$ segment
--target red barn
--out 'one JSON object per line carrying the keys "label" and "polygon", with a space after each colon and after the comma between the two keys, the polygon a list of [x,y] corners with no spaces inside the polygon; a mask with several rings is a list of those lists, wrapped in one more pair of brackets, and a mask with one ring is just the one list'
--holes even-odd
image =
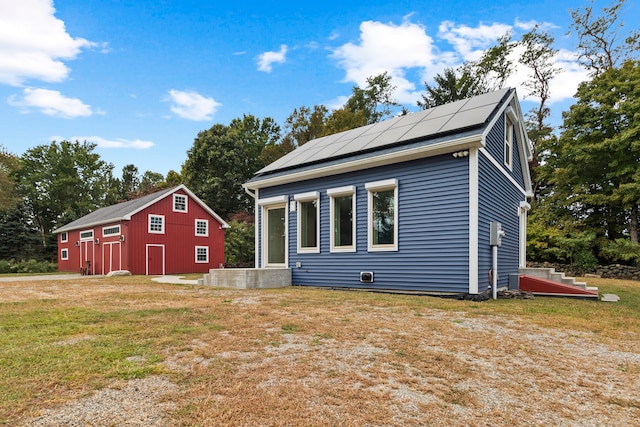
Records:
{"label": "red barn", "polygon": [[132,274],[155,275],[208,272],[212,268],[218,268],[224,261],[224,229],[228,227],[227,223],[187,188],[183,184],[130,201],[99,209],[54,231],[58,236],[58,271],[71,271],[89,274],[104,274],[118,270],[129,270]]}

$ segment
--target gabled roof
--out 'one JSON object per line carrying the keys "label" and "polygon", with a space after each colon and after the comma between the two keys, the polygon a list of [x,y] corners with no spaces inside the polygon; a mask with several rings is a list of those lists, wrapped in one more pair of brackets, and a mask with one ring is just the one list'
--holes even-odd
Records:
{"label": "gabled roof", "polygon": [[228,224],[183,184],[163,190],[132,200],[99,209],[53,231],[53,233],[67,232],[73,230],[92,227],[98,225],[116,222],[123,220],[130,220],[133,215],[149,206],[178,191],[182,190],[186,193],[219,222],[223,228],[229,228]]}
{"label": "gabled roof", "polygon": [[316,167],[347,162],[360,157],[368,157],[391,151],[399,151],[411,149],[413,143],[420,143],[422,148],[437,150],[443,143],[449,145],[449,141],[461,138],[467,141],[473,138],[480,138],[483,132],[502,104],[514,93],[514,89],[505,88],[500,90],[439,106],[418,112],[408,114],[377,123],[316,139],[308,142],[257,172],[245,187],[250,188],[259,187],[251,184],[278,175],[286,175],[302,170],[308,170]]}

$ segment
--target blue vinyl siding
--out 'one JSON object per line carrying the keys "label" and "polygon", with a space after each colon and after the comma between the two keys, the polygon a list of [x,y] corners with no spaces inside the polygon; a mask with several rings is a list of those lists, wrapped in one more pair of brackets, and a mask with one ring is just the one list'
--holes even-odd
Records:
{"label": "blue vinyl siding", "polygon": [[519,148],[520,144],[518,132],[514,132],[512,150],[513,155],[512,162],[512,169],[510,172],[504,164],[504,149],[505,127],[506,120],[504,114],[503,114],[497,121],[487,136],[486,141],[487,142],[486,149],[491,155],[516,181],[521,187],[525,186],[521,160],[522,152],[521,154]]}
{"label": "blue vinyl siding", "polygon": [[[320,192],[320,253],[297,254],[297,212],[289,212],[289,266],[292,270],[292,283],[300,285],[442,292],[467,292],[469,288],[469,187],[468,158],[455,159],[450,154],[327,177],[260,189],[260,199],[285,195],[292,201],[294,194],[315,191]],[[398,251],[380,252],[368,252],[367,239],[368,216],[366,183],[392,178],[398,179]],[[353,185],[356,189],[356,252],[344,253],[331,253],[329,236],[330,228],[330,197],[326,194],[327,189]],[[362,271],[374,272],[374,283],[360,283],[359,278]],[[295,268],[298,261],[302,267]]]}
{"label": "blue vinyl siding", "polygon": [[492,256],[489,241],[489,228],[492,221],[500,222],[505,233],[502,244],[498,249],[498,287],[508,287],[508,274],[518,273],[519,263],[519,218],[518,213],[520,202],[525,200],[524,194],[498,170],[491,163],[484,155],[479,155],[479,162],[479,263],[479,293],[490,287],[489,276],[489,271],[492,267]]}

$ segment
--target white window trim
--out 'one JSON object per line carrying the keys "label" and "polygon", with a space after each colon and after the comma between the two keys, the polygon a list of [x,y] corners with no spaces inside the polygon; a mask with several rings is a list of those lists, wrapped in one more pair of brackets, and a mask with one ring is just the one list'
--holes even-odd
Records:
{"label": "white window trim", "polygon": [[[195,246],[195,263],[201,264],[205,263],[209,263],[209,247],[207,246]],[[200,249],[204,249],[206,254],[206,260],[202,261],[203,260],[198,260],[198,250]]]}
{"label": "white window trim", "polygon": [[[209,221],[206,219],[195,219],[194,226],[194,232],[195,236],[200,237],[208,237],[209,235],[208,230],[209,232]],[[205,225],[205,231],[202,235],[202,233],[198,233],[198,223],[202,221]]]}
{"label": "white window trim", "polygon": [[68,233],[66,232],[62,232],[60,236],[61,236],[60,239],[61,243],[65,243],[68,242]]}
{"label": "white window trim", "polygon": [[[506,167],[512,172],[513,166],[513,150],[514,144],[513,144],[515,129],[515,122],[512,118],[512,114],[507,113],[505,119],[505,130],[503,152],[503,161]],[[509,155],[507,157],[507,146]]]}
{"label": "white window trim", "polygon": [[[148,233],[151,234],[165,234],[165,215],[149,214],[148,217]],[[151,219],[154,218],[161,218],[162,222],[162,228],[160,231],[152,230],[151,227],[152,222]]]}
{"label": "white window trim", "polygon": [[[297,203],[297,253],[320,253],[320,195],[318,191],[313,192],[303,193],[294,195],[294,199]],[[312,201],[316,201],[316,247],[301,247],[302,241],[301,224],[302,220],[301,215],[301,203]]]}
{"label": "white window trim", "polygon": [[67,248],[63,248],[65,249],[61,249],[61,260],[68,260],[69,258],[69,252]]}
{"label": "white window trim", "polygon": [[[356,252],[356,244],[357,240],[356,231],[357,230],[356,225],[356,190],[355,186],[346,186],[344,187],[340,187],[327,190],[327,195],[330,196],[330,252],[334,253],[347,252]],[[335,230],[334,211],[334,199],[338,197],[347,196],[352,194],[352,240],[353,244],[350,246],[335,246],[334,237]]]}
{"label": "white window trim", "polygon": [[[79,237],[81,241],[86,241],[93,240],[94,236],[94,231],[90,229],[88,230],[84,230],[79,232]],[[84,233],[88,233],[88,232],[92,233],[90,237],[82,237],[83,232]]]}
{"label": "white window trim", "polygon": [[[173,212],[187,213],[188,211],[188,199],[187,195],[181,194],[173,194],[173,204],[172,206]],[[179,196],[180,197],[184,198],[185,202],[184,201],[185,208],[184,210],[176,209],[176,200]]]}
{"label": "white window trim", "polygon": [[[386,180],[368,183],[365,184],[365,188],[368,193],[368,221],[367,228],[368,250],[370,252],[399,251],[398,250],[398,183],[397,179],[390,179]],[[394,244],[373,244],[373,234],[372,230],[373,220],[373,192],[378,191],[384,191],[391,190],[394,190]]]}
{"label": "white window trim", "polygon": [[[287,268],[289,257],[289,221],[288,196],[284,195],[285,196],[278,196],[260,200],[257,202],[261,207],[261,239],[262,243],[261,247],[261,251],[262,264],[264,268]],[[278,209],[283,207],[285,211],[285,231],[286,235],[285,240],[285,263],[269,263],[268,260],[268,210],[273,209]]]}
{"label": "white window trim", "polygon": [[[104,237],[119,236],[121,233],[121,229],[119,224],[116,225],[108,226],[102,228],[102,235],[104,239]],[[110,229],[113,228],[117,228],[118,230],[118,232],[116,233],[112,233],[105,235],[105,229]]]}

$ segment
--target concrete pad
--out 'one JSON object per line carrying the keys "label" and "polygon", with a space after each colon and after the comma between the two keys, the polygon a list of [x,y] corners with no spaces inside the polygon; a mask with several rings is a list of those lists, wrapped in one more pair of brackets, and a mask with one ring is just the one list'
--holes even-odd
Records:
{"label": "concrete pad", "polygon": [[601,301],[606,302],[616,302],[620,301],[620,297],[615,294],[603,294],[601,300]]}
{"label": "concrete pad", "polygon": [[165,275],[160,277],[154,278],[151,280],[159,283],[178,284],[184,284],[197,285],[198,283],[198,279],[194,280],[182,279],[184,276]]}

